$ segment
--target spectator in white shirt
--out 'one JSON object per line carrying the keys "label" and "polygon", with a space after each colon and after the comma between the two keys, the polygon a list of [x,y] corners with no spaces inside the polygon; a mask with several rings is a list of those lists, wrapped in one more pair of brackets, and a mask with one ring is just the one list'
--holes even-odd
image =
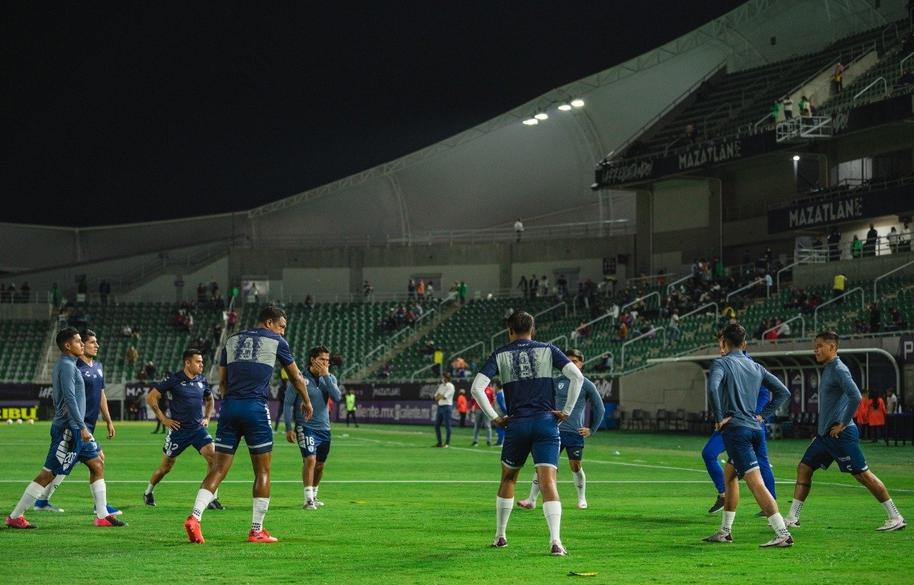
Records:
{"label": "spectator in white shirt", "polygon": [[[441,448],[448,448],[451,437],[451,416],[455,392],[455,387],[451,382],[451,378],[450,374],[446,373],[442,376],[442,381],[437,388],[434,398],[437,402],[437,409],[435,427],[437,442],[436,447]],[[444,443],[442,443],[441,430],[442,423],[446,428],[446,438]]]}
{"label": "spectator in white shirt", "polygon": [[524,231],[524,226],[520,218],[517,218],[514,224],[514,229],[516,236],[516,242],[520,242],[522,235]]}
{"label": "spectator in white shirt", "polygon": [[887,414],[895,414],[900,412],[897,395],[895,395],[894,388],[890,388],[887,390],[886,401],[886,410]]}

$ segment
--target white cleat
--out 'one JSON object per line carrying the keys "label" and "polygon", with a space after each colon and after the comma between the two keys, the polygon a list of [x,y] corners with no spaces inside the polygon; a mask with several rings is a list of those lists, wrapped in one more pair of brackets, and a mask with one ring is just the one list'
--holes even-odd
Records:
{"label": "white cleat", "polygon": [[887,519],[882,526],[881,526],[875,530],[879,531],[892,531],[901,530],[906,527],[906,523],[903,517],[899,516],[899,517]]}
{"label": "white cleat", "polygon": [[788,534],[784,536],[776,536],[771,540],[766,543],[758,545],[761,547],[764,548],[784,548],[791,547],[794,543],[791,535]]}
{"label": "white cleat", "polygon": [[792,527],[796,527],[800,526],[800,522],[798,518],[794,518],[790,516],[788,516],[784,518],[785,524],[785,526],[789,528]]}
{"label": "white cleat", "polygon": [[536,506],[536,502],[528,499],[524,499],[517,502],[518,506],[525,509],[534,509]]}
{"label": "white cleat", "polygon": [[314,501],[315,505],[319,508],[324,506],[325,505],[323,501],[316,499]]}
{"label": "white cleat", "polygon": [[308,510],[317,510],[317,506],[314,501],[315,500],[309,500],[304,504],[303,509]]}
{"label": "white cleat", "polygon": [[588,505],[586,500],[579,500],[577,504],[577,508],[580,509],[587,509]]}

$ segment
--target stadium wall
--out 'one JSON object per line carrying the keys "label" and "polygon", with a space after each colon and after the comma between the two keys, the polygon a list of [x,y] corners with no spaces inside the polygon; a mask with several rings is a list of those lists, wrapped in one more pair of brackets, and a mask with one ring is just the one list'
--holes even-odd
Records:
{"label": "stadium wall", "polygon": [[696,363],[661,364],[620,377],[618,383],[620,408],[630,414],[635,409],[642,409],[654,414],[658,408],[673,411],[683,409],[689,412],[698,412],[706,409],[706,377],[703,369]]}
{"label": "stadium wall", "polygon": [[141,285],[127,293],[119,295],[120,299],[125,301],[162,300],[178,300],[175,282],[180,278],[184,281],[183,290],[179,300],[196,300],[196,287],[201,283],[208,285],[211,281],[216,281],[224,295],[229,288],[228,268],[229,264],[227,255],[200,268],[187,272],[170,271],[156,277],[150,281]]}
{"label": "stadium wall", "polygon": [[[799,287],[826,286],[830,287],[836,274],[842,273],[848,277],[847,291],[861,285],[867,296],[867,302],[871,302],[873,280],[879,276],[901,265],[914,259],[914,251],[889,255],[798,266],[793,271],[793,285]],[[914,265],[893,275],[897,277],[911,277],[914,273]]]}

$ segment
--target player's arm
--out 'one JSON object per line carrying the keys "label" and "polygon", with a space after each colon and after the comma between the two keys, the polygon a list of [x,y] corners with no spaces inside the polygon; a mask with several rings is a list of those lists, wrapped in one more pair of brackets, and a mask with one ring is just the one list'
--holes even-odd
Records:
{"label": "player's arm", "polygon": [[111,417],[109,411],[106,393],[104,387],[101,391],[100,402],[100,410],[102,417],[106,424],[107,428],[107,439],[113,439],[116,433],[112,418]]}
{"label": "player's arm", "polygon": [[223,400],[227,396],[229,388],[228,387],[228,375],[227,366],[223,365],[219,367],[220,387],[220,391]]}
{"label": "player's arm", "polygon": [[211,416],[214,410],[214,398],[211,390],[204,393],[204,417],[202,423],[204,427],[208,426]]}
{"label": "player's arm", "polygon": [[306,420],[309,422],[313,415],[313,409],[307,389],[307,380],[304,378],[295,362],[293,361],[287,365],[283,366],[293,386],[296,390],[302,401],[301,408]]}
{"label": "player's arm", "polygon": [[331,374],[327,373],[326,374],[322,374],[319,380],[319,386],[323,393],[331,398],[336,403],[340,403],[342,400],[342,395],[337,383],[336,377]]}
{"label": "player's arm", "polygon": [[711,365],[709,375],[708,387],[707,392],[709,404],[711,408],[711,412],[714,418],[716,429],[723,423],[725,424],[721,403],[719,390],[724,378],[724,369],[717,359]]}
{"label": "player's arm", "polygon": [[77,375],[75,363],[72,367],[64,367],[60,368],[58,381],[64,403],[66,405],[69,419],[68,424],[72,431],[80,433],[82,440],[87,441],[91,440],[91,435],[84,420],[84,412],[80,411],[79,405],[76,399],[76,393],[75,389],[76,385],[74,377]]}
{"label": "player's arm", "polygon": [[585,390],[587,397],[591,401],[592,413],[590,432],[591,435],[596,433],[601,425],[605,415],[605,408],[602,397],[592,382],[585,380]]}
{"label": "player's arm", "polygon": [[162,411],[159,406],[159,402],[162,394],[158,388],[152,387],[147,394],[146,401],[149,406],[153,411],[158,420],[165,426],[173,430],[178,430],[181,426],[179,422],[168,417]]}
{"label": "player's arm", "polygon": [[485,414],[489,419],[494,421],[499,425],[503,424],[507,417],[500,417],[489,402],[485,394],[485,389],[490,382],[490,378],[481,372],[476,375],[471,386],[471,394],[476,401],[477,405]]}
{"label": "player's arm", "polygon": [[772,394],[771,400],[767,404],[762,410],[759,415],[764,420],[775,413],[778,409],[788,401],[790,397],[790,392],[783,382],[764,368],[762,368],[763,372],[763,382],[766,388],[770,390]]}
{"label": "player's arm", "polygon": [[856,384],[853,380],[849,371],[843,368],[835,368],[835,373],[838,379],[838,383],[841,390],[849,400],[847,406],[839,421],[827,421],[834,425],[829,434],[836,438],[845,428],[851,424],[853,416],[861,402],[862,398],[860,391]]}
{"label": "player's arm", "polygon": [[567,398],[563,409],[559,412],[563,416],[555,415],[562,420],[565,420],[571,413],[580,395],[584,380],[584,376],[575,364],[569,361],[562,367],[562,372],[570,381]]}

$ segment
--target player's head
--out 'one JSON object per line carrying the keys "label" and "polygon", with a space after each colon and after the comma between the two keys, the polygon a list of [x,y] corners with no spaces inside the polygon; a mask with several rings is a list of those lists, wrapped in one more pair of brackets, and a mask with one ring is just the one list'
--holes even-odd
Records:
{"label": "player's head", "polygon": [[99,349],[99,345],[96,333],[88,328],[80,334],[84,345],[82,356],[93,359],[97,356]]}
{"label": "player's head", "polygon": [[287,324],[287,318],[285,312],[277,307],[271,305],[262,308],[258,316],[258,322],[260,326],[269,330],[278,335],[284,335]]}
{"label": "player's head", "polygon": [[194,348],[188,348],[183,353],[183,367],[186,372],[190,372],[194,375],[199,375],[203,373],[204,367],[204,360],[201,350]]}
{"label": "player's head", "polygon": [[445,383],[447,383],[451,381],[451,374],[447,372],[445,372],[444,374],[443,372],[442,378]]}
{"label": "player's head", "polygon": [[75,357],[81,356],[83,353],[84,346],[78,330],[73,327],[66,327],[58,332],[55,340],[58,347],[64,354],[68,354]]}
{"label": "player's head", "polygon": [[722,330],[719,337],[719,344],[722,353],[729,353],[732,351],[742,349],[745,343],[747,335],[744,327],[737,323],[731,323]]}
{"label": "player's head", "polygon": [[503,385],[500,379],[498,378],[493,378],[490,383],[491,387],[497,391],[501,389],[502,389]]}
{"label": "player's head", "polygon": [[330,360],[330,350],[324,346],[319,345],[311,348],[308,353],[310,367],[318,369],[325,367],[329,368]]}
{"label": "player's head", "polygon": [[509,336],[512,341],[516,339],[531,339],[535,333],[535,328],[534,317],[528,313],[523,311],[515,311],[507,320],[507,326],[509,330]]}
{"label": "player's head", "polygon": [[838,349],[839,337],[837,333],[833,331],[824,331],[817,334],[814,341],[814,352],[817,363],[827,363],[836,357]]}
{"label": "player's head", "polygon": [[571,348],[564,351],[569,360],[577,366],[579,370],[583,370],[584,359],[584,355],[581,350],[575,348]]}

